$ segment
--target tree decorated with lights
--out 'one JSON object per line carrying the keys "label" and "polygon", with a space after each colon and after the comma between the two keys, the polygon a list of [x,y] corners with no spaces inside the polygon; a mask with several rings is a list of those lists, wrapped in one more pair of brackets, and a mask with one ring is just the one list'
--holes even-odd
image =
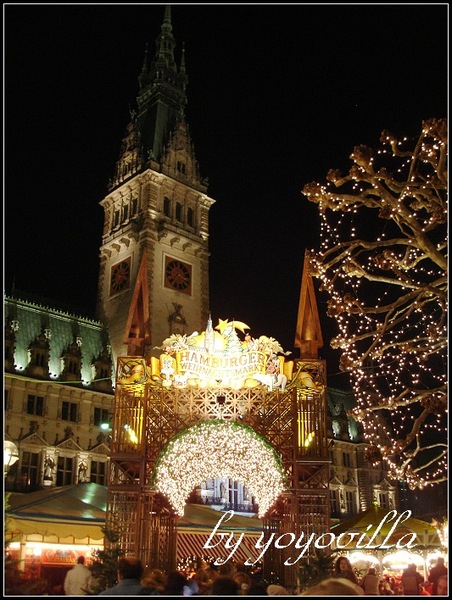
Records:
{"label": "tree decorated with lights", "polygon": [[348,372],[358,404],[352,414],[363,423],[371,446],[367,458],[372,462],[384,461],[392,477],[405,480],[413,490],[447,480],[447,383],[446,379],[447,323],[447,119],[431,119],[422,123],[422,131],[418,139],[399,139],[385,130],[380,137],[381,147],[375,150],[362,145],[354,148],[350,158],[354,162],[346,176],[335,170],[330,170],[325,184],[309,183],[301,190],[308,200],[318,205],[321,221],[320,250],[310,252],[310,273],[321,281],[321,287],[328,295],[328,315],[336,320],[339,332],[331,342],[332,347],[341,351],[340,370]]}

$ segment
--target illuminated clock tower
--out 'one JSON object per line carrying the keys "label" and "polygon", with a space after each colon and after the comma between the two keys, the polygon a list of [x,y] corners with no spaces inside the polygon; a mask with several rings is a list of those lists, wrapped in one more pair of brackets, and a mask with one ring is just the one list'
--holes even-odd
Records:
{"label": "illuminated clock tower", "polygon": [[113,178],[109,183],[109,193],[100,203],[104,210],[104,222],[100,254],[97,317],[108,326],[115,364],[118,356],[159,354],[154,348],[173,333],[181,334],[205,329],[209,313],[209,211],[214,201],[207,194],[207,184],[200,176],[185,116],[187,78],[183,50],[180,65],[176,65],[174,54],[176,44],[172,33],[171,8],[166,5],[161,31],[156,40],[156,49],[152,59],[146,48],[142,70],[138,78],[139,86],[136,112],[132,110]]}

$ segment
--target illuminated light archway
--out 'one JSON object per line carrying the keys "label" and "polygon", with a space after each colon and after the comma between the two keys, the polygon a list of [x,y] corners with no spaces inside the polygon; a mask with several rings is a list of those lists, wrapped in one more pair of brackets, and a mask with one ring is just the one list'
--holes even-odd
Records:
{"label": "illuminated light archway", "polygon": [[259,507],[259,517],[263,517],[285,488],[285,474],[281,459],[268,442],[250,427],[240,423],[218,420],[199,422],[179,432],[163,449],[157,462],[154,477],[155,489],[167,497],[177,514],[182,517],[187,499],[192,490],[204,480],[217,477],[229,478],[241,482],[254,497]]}

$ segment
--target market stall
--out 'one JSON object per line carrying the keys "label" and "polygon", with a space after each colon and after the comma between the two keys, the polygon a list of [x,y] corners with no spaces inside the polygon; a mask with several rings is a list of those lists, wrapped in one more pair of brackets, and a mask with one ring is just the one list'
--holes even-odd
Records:
{"label": "market stall", "polygon": [[107,491],[105,487],[94,483],[86,483],[36,491],[31,493],[13,493],[9,495],[5,516],[7,552],[12,559],[19,561],[19,567],[30,578],[48,578],[50,588],[60,585],[67,570],[74,565],[78,556],[82,555],[86,557],[88,563],[93,551],[103,548],[104,538],[102,531],[105,521],[106,495]]}
{"label": "market stall", "polygon": [[[335,536],[335,542],[331,548],[337,553],[347,554],[355,570],[362,576],[370,566],[376,567],[380,573],[399,577],[409,563],[414,563],[421,574],[427,579],[429,566],[435,561],[438,556],[443,556],[445,550],[442,545],[437,528],[431,524],[411,516],[408,511],[400,512],[373,505],[370,509],[343,521],[330,529]],[[344,549],[347,539],[351,541]]]}

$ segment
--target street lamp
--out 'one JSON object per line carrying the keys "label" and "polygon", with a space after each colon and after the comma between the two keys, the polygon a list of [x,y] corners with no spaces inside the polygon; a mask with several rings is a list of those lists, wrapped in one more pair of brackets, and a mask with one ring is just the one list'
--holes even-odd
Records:
{"label": "street lamp", "polygon": [[112,423],[113,413],[108,413],[108,419],[106,419],[102,421],[98,424],[100,429],[105,432],[111,432],[112,430]]}
{"label": "street lamp", "polygon": [[108,421],[104,421],[99,424],[99,427],[101,431],[101,440],[98,436],[98,441],[104,440],[108,442],[111,441],[112,425],[112,415],[110,412]]}
{"label": "street lamp", "polygon": [[19,452],[17,447],[12,441],[6,440],[4,442],[4,476],[6,476],[11,466],[19,460]]}

